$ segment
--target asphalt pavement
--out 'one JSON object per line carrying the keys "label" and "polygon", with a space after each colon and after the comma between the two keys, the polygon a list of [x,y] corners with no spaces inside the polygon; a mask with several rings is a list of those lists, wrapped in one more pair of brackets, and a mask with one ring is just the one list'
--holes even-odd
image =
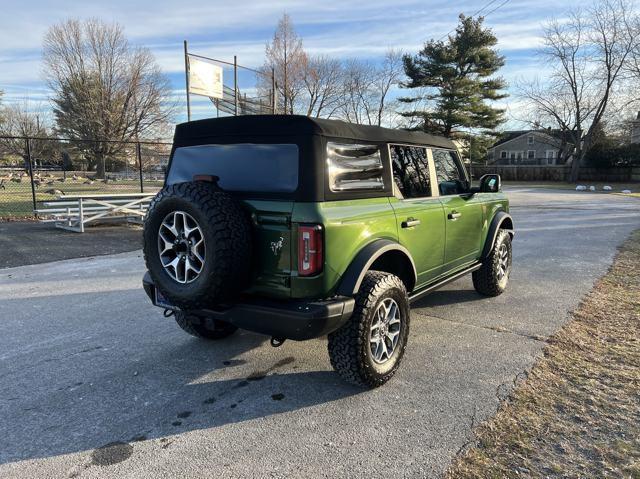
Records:
{"label": "asphalt pavement", "polygon": [[0,222],[0,268],[5,268],[33,264],[38,264],[74,258],[102,255],[134,251],[142,247],[142,227],[137,225],[103,225],[87,227],[86,232],[81,234],[57,228],[51,223],[42,223],[35,221],[14,221],[12,222]]}
{"label": "asphalt pavement", "polygon": [[640,227],[640,201],[622,196],[524,188],[508,188],[517,233],[514,243],[514,267],[508,292],[491,300],[475,294],[470,278],[464,278],[414,304],[409,345],[399,373],[385,386],[369,392],[344,384],[330,367],[324,338],[305,342],[288,341],[279,349],[270,348],[267,337],[243,332],[221,342],[203,342],[187,335],[149,303],[139,284],[144,267],[140,251],[0,270],[0,477],[249,477],[439,477],[454,456],[473,439],[472,428],[493,414],[500,403],[541,353],[546,339],[568,319],[568,314],[610,265],[617,248],[633,229]]}

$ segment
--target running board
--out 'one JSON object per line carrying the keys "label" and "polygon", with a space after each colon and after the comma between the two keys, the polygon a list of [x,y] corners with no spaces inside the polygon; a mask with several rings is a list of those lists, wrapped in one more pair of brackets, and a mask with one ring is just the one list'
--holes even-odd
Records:
{"label": "running board", "polygon": [[440,288],[449,283],[456,280],[465,275],[474,271],[478,270],[482,265],[481,263],[476,263],[450,276],[436,282],[416,292],[412,293],[409,297],[410,302],[415,301],[423,297],[433,291]]}

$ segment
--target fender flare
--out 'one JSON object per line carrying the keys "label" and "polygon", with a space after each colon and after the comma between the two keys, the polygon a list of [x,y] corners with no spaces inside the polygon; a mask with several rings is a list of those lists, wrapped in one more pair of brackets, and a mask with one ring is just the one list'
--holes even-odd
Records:
{"label": "fender flare", "polygon": [[[489,227],[481,258],[484,259],[489,255],[492,249],[499,230],[504,229],[510,234],[512,239],[515,234],[513,227],[513,221],[511,215],[502,210],[497,212],[493,218]],[[509,228],[501,228],[505,221],[512,226]]]}
{"label": "fender flare", "polygon": [[415,263],[409,251],[404,247],[398,243],[384,239],[379,239],[367,245],[361,249],[349,265],[342,277],[337,290],[337,294],[345,296],[352,296],[357,293],[363,280],[365,275],[375,261],[384,254],[390,251],[399,251],[410,261],[413,278],[413,285],[417,280],[417,272]]}

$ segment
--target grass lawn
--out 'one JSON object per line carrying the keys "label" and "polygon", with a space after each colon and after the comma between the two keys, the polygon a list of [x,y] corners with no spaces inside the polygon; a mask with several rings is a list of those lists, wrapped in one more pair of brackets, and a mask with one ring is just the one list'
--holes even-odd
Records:
{"label": "grass lawn", "polygon": [[549,340],[543,357],[534,365],[527,378],[513,392],[494,417],[476,429],[476,445],[454,460],[447,474],[448,479],[459,478],[571,477],[582,478],[605,477],[640,478],[640,267],[640,231],[636,231],[621,248],[613,265],[572,315],[572,320]]}
{"label": "grass lawn", "polygon": [[[68,178],[63,184],[57,181],[52,185],[42,184],[36,191],[36,199],[39,205],[43,202],[57,199],[57,194],[45,193],[45,191],[53,189],[59,190],[65,194],[89,194],[112,193],[123,193],[140,192],[139,180],[125,180],[111,181],[107,183],[96,181],[92,184],[83,184],[84,179],[75,181]],[[23,178],[20,183],[5,181],[3,186],[0,190],[0,218],[21,217],[33,217],[32,194],[29,178]],[[156,191],[162,187],[162,181],[144,181],[145,192],[151,192]]]}

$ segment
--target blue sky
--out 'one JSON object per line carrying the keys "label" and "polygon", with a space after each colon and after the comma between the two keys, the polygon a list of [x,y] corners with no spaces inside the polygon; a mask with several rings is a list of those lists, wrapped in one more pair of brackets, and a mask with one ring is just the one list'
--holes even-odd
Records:
{"label": "blue sky", "polygon": [[[4,100],[6,104],[28,101],[29,109],[44,111],[50,109],[41,58],[41,42],[49,25],[70,17],[81,18],[95,17],[122,24],[131,43],[147,47],[154,53],[161,67],[170,78],[181,109],[175,121],[185,120],[182,41],[187,38],[192,52],[229,61],[237,54],[240,64],[256,67],[263,63],[265,44],[270,38],[279,17],[285,12],[290,14],[308,52],[340,57],[380,58],[390,46],[408,52],[416,52],[426,40],[443,36],[456,26],[458,13],[473,14],[492,0],[470,1],[359,0],[355,1],[327,0],[309,2],[282,0],[265,1],[245,0],[237,2],[192,0],[188,2],[159,0],[130,1],[120,0],[103,1],[31,0],[25,3],[7,0],[2,0],[0,22],[0,90],[5,91]],[[487,16],[486,24],[493,28],[499,39],[499,49],[508,61],[501,74],[512,84],[519,79],[545,74],[534,54],[540,45],[541,23],[553,16],[560,17],[572,3],[547,0],[509,0],[507,4]],[[194,118],[210,116],[215,112],[205,100],[196,100],[193,108]],[[487,6],[483,13],[489,12],[505,0],[497,0]],[[512,111],[518,107],[512,99],[505,104]]]}

